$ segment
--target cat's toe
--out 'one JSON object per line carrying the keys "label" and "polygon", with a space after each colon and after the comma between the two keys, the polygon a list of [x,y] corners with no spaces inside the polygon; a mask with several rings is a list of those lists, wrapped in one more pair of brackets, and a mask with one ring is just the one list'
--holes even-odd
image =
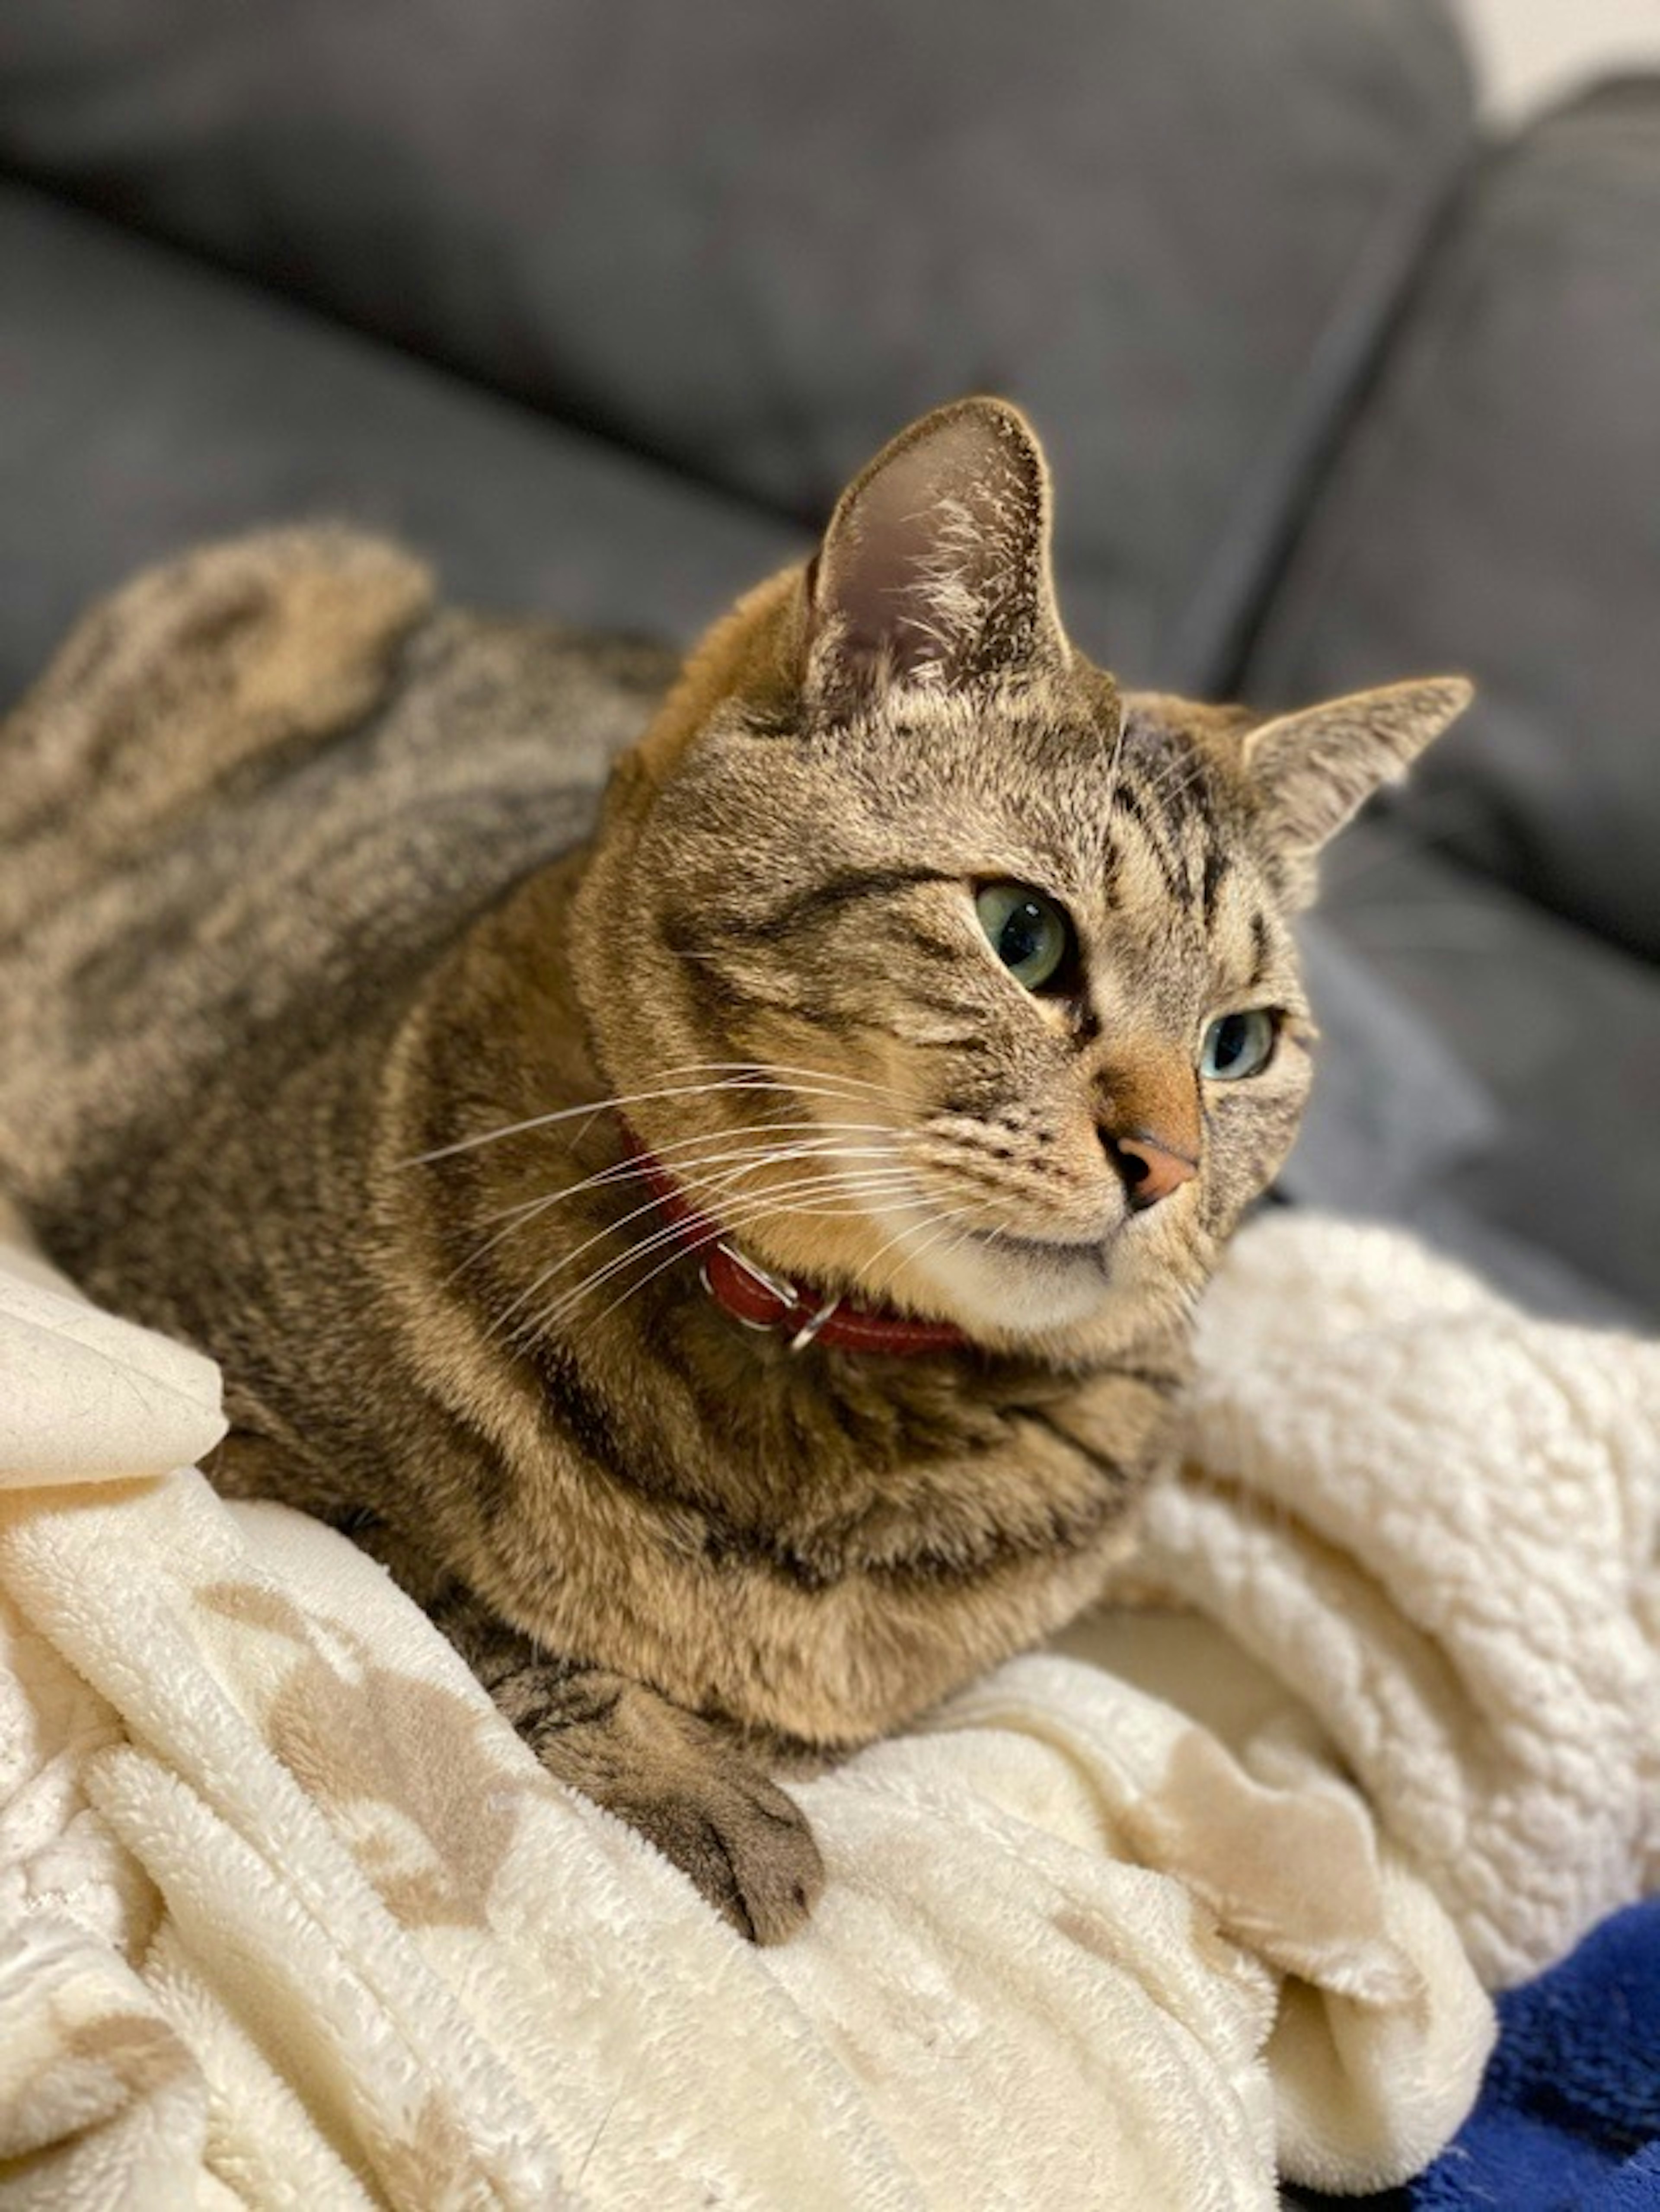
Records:
{"label": "cat's toe", "polygon": [[747,1939],[763,1946],[783,1942],[805,1923],[824,1885],[824,1864],[806,1817],[785,1793],[763,1778],[745,1775],[740,1781],[714,1774],[699,1789],[681,1790],[624,1809],[632,1824],[688,1875],[706,1899]]}

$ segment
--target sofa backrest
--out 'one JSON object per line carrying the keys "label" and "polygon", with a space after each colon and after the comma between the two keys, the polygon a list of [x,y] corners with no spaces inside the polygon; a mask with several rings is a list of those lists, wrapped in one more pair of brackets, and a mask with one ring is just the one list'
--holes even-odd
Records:
{"label": "sofa backrest", "polygon": [[1383,370],[1317,496],[1257,645],[1247,681],[1264,702],[1298,701],[1414,670],[1463,668],[1476,678],[1479,697],[1468,721],[1427,756],[1398,804],[1416,834],[1566,917],[1651,959],[1660,957],[1660,76],[1612,82],[1540,120],[1474,174],[1396,330]]}
{"label": "sofa backrest", "polygon": [[0,161],[543,408],[800,520],[818,520],[845,476],[912,414],[969,388],[1006,391],[1032,410],[1057,461],[1062,574],[1079,640],[1134,678],[1213,684],[1347,376],[1364,360],[1471,139],[1465,65],[1438,0],[8,0],[0,82]]}

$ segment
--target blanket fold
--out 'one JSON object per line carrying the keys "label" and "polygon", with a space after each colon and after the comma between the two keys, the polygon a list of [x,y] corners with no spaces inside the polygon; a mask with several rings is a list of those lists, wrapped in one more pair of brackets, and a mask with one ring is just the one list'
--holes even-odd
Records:
{"label": "blanket fold", "polygon": [[1660,1706],[1660,1347],[1533,1322],[1396,1235],[1298,1216],[1263,1220],[1239,1237],[1205,1307],[1187,1472],[1152,1502],[1141,1569],[1171,1607],[1104,1612],[973,1686],[915,1729],[800,1788],[830,1875],[809,1930],[775,1953],[746,1948],[633,1832],[547,1781],[450,1649],[374,1565],[335,1534],[279,1506],[225,1504],[189,1467],[221,1433],[212,1369],[0,1259],[0,2203],[862,2207],[1272,2206],[1278,2173],[1348,2191],[1397,2184],[1433,2159],[1471,2108],[1494,2029],[1489,1990],[1525,1978],[1652,1884],[1660,1858],[1660,1785],[1651,1717]]}

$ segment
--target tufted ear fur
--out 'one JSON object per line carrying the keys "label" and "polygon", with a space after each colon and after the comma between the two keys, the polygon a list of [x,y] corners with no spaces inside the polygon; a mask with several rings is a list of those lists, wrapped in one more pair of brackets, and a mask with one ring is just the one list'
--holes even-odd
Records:
{"label": "tufted ear fur", "polygon": [[1256,815],[1277,846],[1295,857],[1311,855],[1343,826],[1381,784],[1401,777],[1420,751],[1444,731],[1471,701],[1474,688],[1465,678],[1447,677],[1402,683],[1348,696],[1269,720],[1250,732],[1243,741],[1243,764]]}
{"label": "tufted ear fur", "polygon": [[834,705],[887,684],[961,690],[1063,659],[1067,650],[1049,578],[1049,483],[1040,446],[1021,413],[1005,401],[970,398],[939,409],[902,432],[843,491],[809,578],[807,691]]}

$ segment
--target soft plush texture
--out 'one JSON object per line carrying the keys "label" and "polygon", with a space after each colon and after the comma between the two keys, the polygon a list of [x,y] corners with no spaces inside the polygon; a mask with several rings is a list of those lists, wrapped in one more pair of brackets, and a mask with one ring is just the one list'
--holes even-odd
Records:
{"label": "soft plush texture", "polygon": [[[629,1830],[550,1785],[421,1614],[345,1540],[283,1508],[226,1505],[175,1460],[210,1448],[220,1425],[212,1369],[90,1310],[14,1254],[0,1316],[4,1802],[0,1814],[0,2151],[8,2204],[351,2203],[964,2206],[1110,2203],[1268,2207],[1277,2169],[1324,2187],[1385,2186],[1423,2167],[1468,2111],[1493,2032],[1489,1987],[1534,1972],[1660,1871],[1660,1788],[1649,1720],[1660,1692],[1660,1348],[1532,1322],[1391,1232],[1274,1217],[1244,1232],[1207,1305],[1189,1474],[1154,1503],[1142,1588],[1195,1607],[1108,1613],[971,1687],[927,1724],[800,1788],[830,1865],[830,1888],[806,1935],[775,1953],[750,1950]],[[44,1458],[39,1423],[56,1390],[75,1446]]]}
{"label": "soft plush texture", "polygon": [[1475,2112],[1450,2148],[1411,2188],[1412,2212],[1472,2212],[1497,2204],[1520,2212],[1572,2205],[1579,2212],[1639,2212],[1660,2202],[1660,1899],[1651,1899],[1612,1916],[1557,1967],[1499,2002],[1503,2035]]}
{"label": "soft plush texture", "polygon": [[[1475,1256],[1522,1296],[1578,1312],[1659,1312],[1651,519],[1659,509],[1652,247],[1659,143],[1652,82],[1547,118],[1468,176],[1450,221],[1433,216],[1468,160],[1470,125],[1445,13],[1430,0],[1057,6],[1042,21],[981,5],[885,12],[923,58],[901,81],[903,131],[847,8],[724,10],[766,70],[696,88],[642,7],[608,18],[584,48],[578,10],[423,0],[419,9],[27,0],[8,9],[0,131],[0,694],[15,695],[75,614],[143,562],[255,522],[332,512],[411,536],[453,592],[689,636],[741,586],[806,546],[795,519],[921,405],[978,385],[1025,397],[1055,445],[1067,567],[1083,641],[1164,683],[1298,700],[1373,676],[1468,665],[1487,697],[1409,816],[1356,834],[1328,872],[1323,1080],[1291,1187],[1317,1202],[1366,1206]],[[283,2043],[245,2039],[239,2006],[288,2016],[303,1918],[240,1949],[182,1928],[192,1896],[235,1880],[196,1859],[170,1871],[167,1919],[153,1878],[183,1829],[130,1819],[122,1842],[87,1790],[155,1784],[256,1832],[285,1784],[234,1697],[229,1764],[179,1778],[141,1668],[120,1661],[123,1624],[178,1586],[155,1525],[126,1512],[185,1511],[192,1528],[326,1611],[387,1595],[359,1562],[309,1535],[312,1580],[197,1483],[88,1492],[88,1477],[163,1468],[211,1435],[211,1382],[156,1398],[154,1344],[55,1314],[26,1429],[15,1310],[0,1323],[0,1431],[27,1485],[7,1517],[107,1552],[81,1601],[66,1553],[53,1601],[67,1626],[18,1629],[23,1700],[1,1717],[0,1924],[52,1952],[73,2064],[52,2025],[51,1979],[9,1949],[0,2009],[41,2148],[0,2191],[351,2202],[350,2171],[423,2199],[366,2146],[401,2124],[381,2081],[345,2114]],[[868,2008],[789,2010],[774,1966],[803,1974],[854,1908],[767,1966],[711,1935],[676,1881],[605,1823],[531,1786],[579,1928],[615,1899],[619,1978],[665,1992],[599,2038],[580,1937],[562,1960],[509,1915],[536,2029],[578,2044],[537,2081],[520,2142],[553,2141],[577,2195],[617,2196],[638,2107],[610,2087],[666,2046],[667,2091],[699,2064],[737,2202],[763,2200],[754,2130],[772,2126],[819,2203],[849,2170],[814,2114],[863,2131],[865,2200],[939,2198],[927,2147],[958,2127],[950,2204],[968,2175],[1085,2200],[1121,2103],[1116,2044],[1093,2024],[1146,1954],[1112,1960],[1035,1936],[1015,1990],[1083,1990],[1091,2033],[1055,2053],[961,2008],[947,1968],[893,2025],[902,2087],[877,2112],[850,2039],[818,2063],[812,2088],[773,2089],[684,2029],[692,1957],[780,2048],[818,2050]],[[1487,1614],[1473,1606],[1442,1668],[1444,1627],[1389,1646],[1420,1691],[1362,1724],[1340,1613],[1289,1657],[1274,1642],[1271,1599],[1253,1632],[1268,1640],[1264,1679],[1187,1620],[1148,1615],[1112,1634],[1148,1697],[1285,1703],[1274,1674],[1326,1685],[1374,1812],[1444,1887],[1465,1821],[1485,1853],[1568,1869],[1563,1893],[1520,1907],[1538,1939],[1515,1949],[1544,1963],[1588,1917],[1652,1882],[1652,1792],[1620,1735],[1590,1818],[1578,1808],[1597,1758],[1633,1711],[1628,1666],[1651,1548],[1646,1504],[1631,1512],[1630,1577],[1585,1650],[1625,1652],[1587,1738],[1525,1734],[1526,1703],[1445,1729],[1441,1757],[1387,1761],[1475,1671]],[[964,1885],[909,1869],[928,1956],[1058,1862],[1103,1926],[1165,1899],[1073,1753],[964,1723],[815,1784],[847,1837],[890,1837],[892,1761],[1006,1752],[1055,1776],[1018,1792]],[[1415,1413],[1397,1515],[1424,1508],[1423,1553],[1371,1583],[1339,1544],[1315,1560],[1387,1613],[1442,1554],[1436,1511],[1568,1464],[1560,1432],[1597,1434],[1624,1395],[1629,1464],[1656,1450],[1651,1360],[1493,1318],[1494,1364],[1445,1496]],[[1267,2069],[1256,2054],[1274,1978],[1220,1948],[1237,1977],[1171,1968],[1142,2014],[1189,2057],[1201,2136],[1247,2150],[1215,2186],[1265,2203]],[[1381,2107],[1396,2171],[1441,2139],[1474,2077],[1482,2009],[1436,1984],[1462,2061],[1415,2105],[1414,2069],[1391,2067]],[[1219,1531],[1231,1545],[1207,1568],[1219,1601],[1279,1587],[1219,1509],[1173,1563],[1191,1587]],[[950,1868],[971,1799],[954,1771],[888,1852]],[[91,1594],[114,1582],[100,1697],[53,1637],[87,1641]],[[450,1930],[451,1983],[496,1992],[502,1939]],[[1528,1587],[1531,1562],[1495,1547],[1499,1678],[1525,1655],[1499,1599]],[[1602,1556],[1612,1520],[1553,1519],[1541,1556]],[[1373,1243],[1359,1367],[1401,1243]],[[1486,1403],[1553,1346],[1524,1421]],[[285,1647],[241,1632],[250,1710]],[[1341,1314],[1310,1320],[1298,1382],[1317,1384]],[[1067,1723],[1120,1693],[1067,1668]],[[374,1905],[324,1812],[305,1833]],[[1474,1809],[1459,1793],[1494,1741],[1492,1789]],[[696,2160],[641,2183],[684,2202]],[[413,1937],[375,1920],[411,1987]],[[1002,67],[1011,38],[1032,35],[1038,72]],[[1085,1809],[1041,1850],[1043,1805]],[[1571,1649],[1541,1671],[1548,1699],[1574,1677]]]}

